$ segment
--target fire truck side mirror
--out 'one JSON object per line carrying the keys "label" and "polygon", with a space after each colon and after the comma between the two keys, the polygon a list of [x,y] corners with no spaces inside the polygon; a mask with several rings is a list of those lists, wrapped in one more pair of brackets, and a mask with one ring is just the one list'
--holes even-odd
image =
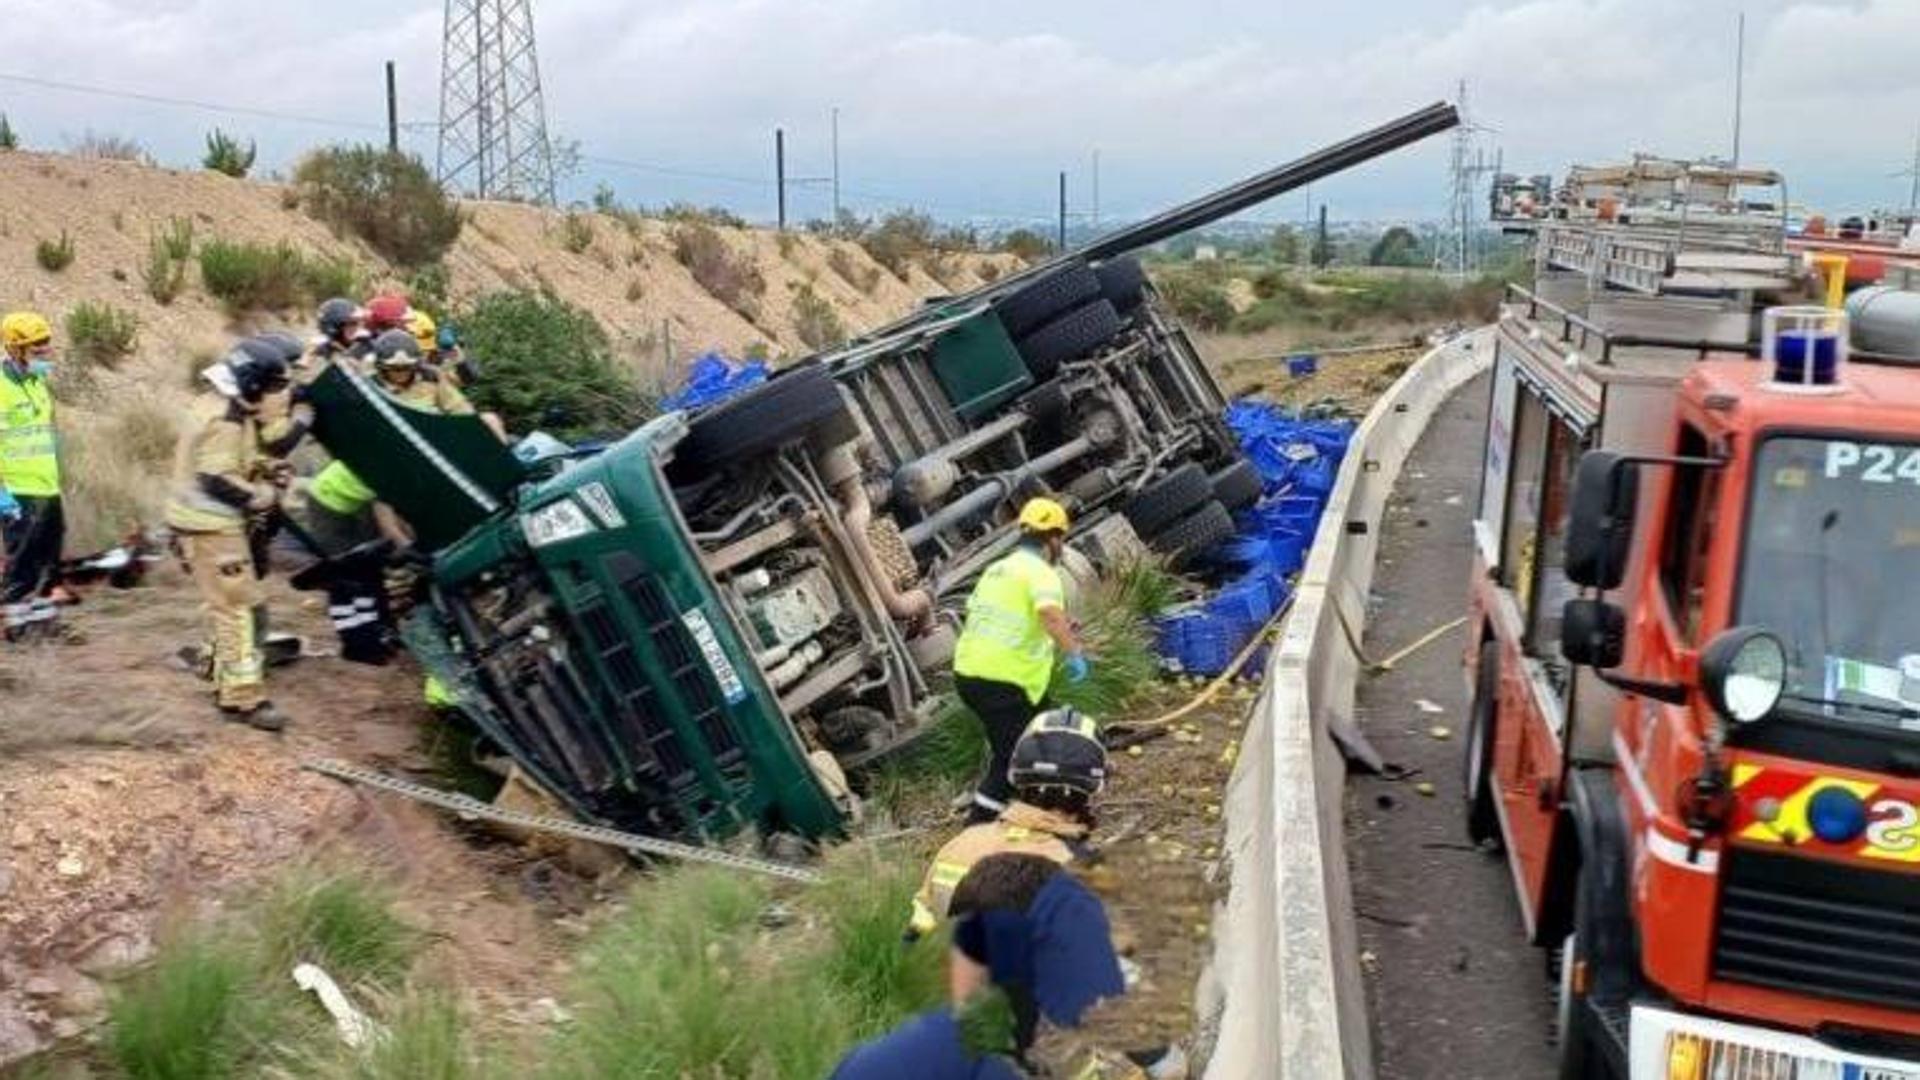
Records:
{"label": "fire truck side mirror", "polygon": [[1606,450],[1591,450],[1582,455],[1575,473],[1564,567],[1567,578],[1576,585],[1604,590],[1617,589],[1626,574],[1638,496],[1638,465]]}
{"label": "fire truck side mirror", "polygon": [[1587,666],[1603,671],[1617,667],[1623,659],[1626,621],[1624,611],[1617,606],[1598,599],[1575,599],[1566,602],[1563,608],[1561,631],[1561,651],[1563,658],[1573,664]]}

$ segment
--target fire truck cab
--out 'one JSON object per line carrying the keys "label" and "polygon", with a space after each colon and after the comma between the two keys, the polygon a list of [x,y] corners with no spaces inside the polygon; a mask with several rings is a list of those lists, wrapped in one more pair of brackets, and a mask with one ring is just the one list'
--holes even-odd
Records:
{"label": "fire truck cab", "polygon": [[[1801,255],[1749,239],[1665,260],[1668,276],[1607,264],[1607,248],[1640,250],[1673,240],[1656,234],[1540,237],[1536,289],[1512,291],[1502,316],[1491,386],[1466,658],[1472,701],[1465,742],[1466,817],[1474,840],[1506,851],[1526,929],[1557,975],[1561,1075],[1698,1080],[1834,1077],[1920,1080],[1920,585],[1920,370],[1896,363],[1849,362],[1846,313],[1803,304],[1821,289]],[[1673,266],[1693,267],[1687,288],[1671,287]]]}

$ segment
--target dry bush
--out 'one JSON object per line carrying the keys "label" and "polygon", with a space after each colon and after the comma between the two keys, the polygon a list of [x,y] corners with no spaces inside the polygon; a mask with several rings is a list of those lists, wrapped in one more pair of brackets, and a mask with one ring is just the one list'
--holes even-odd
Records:
{"label": "dry bush", "polygon": [[765,280],[749,259],[735,254],[716,230],[708,224],[695,222],[676,226],[673,235],[675,257],[704,290],[750,321],[756,321],[759,315],[759,299],[765,292]]}
{"label": "dry bush", "polygon": [[817,293],[810,284],[801,284],[793,297],[793,323],[796,334],[810,349],[819,350],[840,344],[847,336],[845,327],[831,304]]}
{"label": "dry bush", "polygon": [[126,161],[151,165],[153,160],[142,145],[134,139],[109,133],[97,133],[89,129],[78,139],[71,142],[70,153],[75,157],[100,160]]}
{"label": "dry bush", "polygon": [[70,550],[87,551],[108,547],[132,531],[158,521],[167,493],[166,479],[179,433],[178,402],[157,395],[125,393],[107,394],[86,394],[79,406],[62,413],[64,507],[67,514]]}
{"label": "dry bush", "polygon": [[137,339],[138,319],[132,312],[106,303],[82,301],[69,311],[64,320],[64,329],[68,344],[68,361],[95,367],[112,368],[132,352]]}
{"label": "dry bush", "polygon": [[881,272],[878,267],[858,265],[845,247],[834,246],[826,259],[829,268],[846,282],[863,293],[870,295],[877,286]]}
{"label": "dry bush", "polygon": [[572,254],[584,254],[594,241],[594,232],[591,221],[583,214],[571,212],[562,217],[559,228],[560,243],[563,249]]}

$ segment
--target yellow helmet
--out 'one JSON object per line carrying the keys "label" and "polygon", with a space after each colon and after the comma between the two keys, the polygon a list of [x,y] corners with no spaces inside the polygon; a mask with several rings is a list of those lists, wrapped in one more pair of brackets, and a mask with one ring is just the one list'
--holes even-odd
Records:
{"label": "yellow helmet", "polygon": [[408,321],[407,328],[417,341],[423,353],[431,353],[437,348],[437,325],[434,319],[426,312],[417,308],[412,310]]}
{"label": "yellow helmet", "polygon": [[37,313],[28,311],[15,311],[0,318],[0,344],[10,351],[21,350],[51,342],[52,329],[47,319]]}
{"label": "yellow helmet", "polygon": [[1035,532],[1065,532],[1069,527],[1069,519],[1066,509],[1059,503],[1049,498],[1033,498],[1026,502],[1019,513],[1018,522],[1024,529]]}

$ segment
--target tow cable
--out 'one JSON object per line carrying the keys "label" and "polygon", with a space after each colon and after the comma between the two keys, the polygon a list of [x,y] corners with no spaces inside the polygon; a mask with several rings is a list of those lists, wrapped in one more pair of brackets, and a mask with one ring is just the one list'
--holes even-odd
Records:
{"label": "tow cable", "polygon": [[634,834],[566,819],[531,814],[499,808],[463,794],[441,790],[331,760],[311,759],[301,762],[301,768],[347,782],[362,785],[395,794],[468,817],[615,847],[636,853],[689,862],[697,862],[766,875],[805,884],[818,884],[822,879],[817,872],[791,864]]}

